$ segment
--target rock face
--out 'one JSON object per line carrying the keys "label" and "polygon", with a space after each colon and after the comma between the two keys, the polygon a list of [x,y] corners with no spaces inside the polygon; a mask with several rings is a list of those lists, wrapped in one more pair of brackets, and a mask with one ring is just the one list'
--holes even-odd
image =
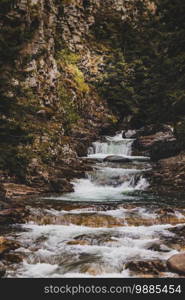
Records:
{"label": "rock face", "polygon": [[174,255],[167,261],[167,264],[170,270],[176,273],[185,274],[185,253],[182,253]]}
{"label": "rock face", "polygon": [[136,139],[133,146],[135,149],[135,151],[137,151],[143,155],[148,156],[150,156],[153,161],[157,161],[161,159],[171,157],[177,154],[181,151],[181,149],[180,145],[179,145],[171,127],[167,125],[152,125],[150,126],[146,126],[146,128],[142,128],[137,131],[134,131],[132,137],[136,138]]}
{"label": "rock face", "polygon": [[169,191],[175,191],[184,192],[185,190],[184,179],[185,181],[185,153],[181,152],[180,154],[169,158],[159,160],[156,165],[153,166],[153,171],[148,173],[147,175],[149,178],[150,182],[154,189],[159,187],[160,185],[160,190]]}
{"label": "rock face", "polygon": [[[104,15],[112,13],[121,20],[134,20],[139,15],[135,4],[136,0],[127,1],[123,0],[62,0],[58,1],[50,0],[18,0],[14,1],[4,1],[0,2],[1,17],[0,25],[2,29],[0,39],[4,42],[0,46],[2,58],[0,62],[0,75],[3,81],[1,92],[2,99],[6,98],[8,105],[2,120],[8,124],[5,129],[7,130],[6,139],[9,133],[12,140],[12,135],[17,135],[18,128],[21,136],[10,146],[10,141],[0,146],[3,159],[1,168],[10,175],[9,182],[18,183],[23,183],[44,192],[53,191],[69,191],[73,189],[69,184],[70,179],[74,177],[74,168],[84,167],[83,162],[79,160],[77,156],[85,156],[90,143],[96,139],[100,132],[107,132],[115,126],[117,119],[110,110],[107,105],[106,99],[102,98],[95,87],[99,77],[104,76],[105,66],[105,55],[108,59],[112,50],[108,48],[98,38],[92,28],[97,24],[97,13],[100,12]],[[68,170],[68,177],[63,173],[63,169]],[[12,134],[9,130],[13,125],[14,130]],[[144,0],[147,5],[150,1]],[[11,121],[9,115],[13,116]]]}
{"label": "rock face", "polygon": [[[9,182],[14,183],[21,182],[45,192],[52,191],[73,191],[68,181],[75,176],[74,169],[83,168],[84,164],[77,158],[86,154],[88,145],[96,138],[99,132],[109,127],[115,119],[104,101],[97,93],[90,83],[99,71],[99,67],[102,63],[103,52],[99,50],[99,46],[92,49],[89,44],[90,28],[95,22],[95,15],[98,9],[106,4],[96,0],[86,1],[77,0],[71,1],[55,1],[51,0],[31,1],[18,0],[11,3],[4,1],[0,8],[3,15],[0,22],[1,27],[6,28],[0,35],[7,47],[0,49],[4,58],[0,68],[0,74],[3,80],[3,87],[0,92],[11,103],[13,99],[21,109],[21,119],[18,110],[11,107],[12,123],[22,130],[26,130],[26,135],[31,137],[31,142],[26,143],[18,142],[14,147],[9,149],[10,143],[0,146],[5,170],[10,175]],[[9,156],[13,160],[14,169],[9,170]],[[110,2],[115,10],[120,9],[120,4]],[[11,47],[13,55],[6,56]],[[17,41],[17,45],[11,45],[12,39]],[[64,169],[68,171],[68,176],[62,173]],[[4,195],[0,189],[0,197]],[[7,178],[3,181],[7,182]]]}
{"label": "rock face", "polygon": [[176,131],[171,126],[163,124],[154,124],[152,125],[146,126],[136,130],[130,130],[123,133],[124,137],[128,137],[135,138],[133,145],[133,150],[135,155],[139,155],[150,156],[151,160],[154,162],[152,170],[146,174],[146,176],[150,183],[151,189],[157,192],[159,191],[184,191],[185,169],[184,165],[185,159],[185,154],[183,151],[184,147],[182,143],[182,132],[180,138],[178,136]]}

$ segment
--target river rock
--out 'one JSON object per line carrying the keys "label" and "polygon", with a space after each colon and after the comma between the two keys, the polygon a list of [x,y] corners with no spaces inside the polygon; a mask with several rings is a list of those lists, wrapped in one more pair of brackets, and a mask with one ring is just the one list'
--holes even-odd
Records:
{"label": "river rock", "polygon": [[105,157],[103,161],[108,162],[119,162],[117,163],[122,162],[128,162],[132,161],[128,158],[121,156],[113,155],[109,155],[111,156],[107,156],[106,159]]}
{"label": "river rock", "polygon": [[160,185],[160,191],[165,193],[167,192],[174,191],[183,192],[184,194],[185,188],[184,182],[185,180],[185,152],[181,152],[180,154],[173,157],[168,158],[159,160],[153,167],[153,170],[147,174],[148,180],[150,181],[150,185],[154,191],[158,191]]}
{"label": "river rock", "polygon": [[139,135],[137,135],[138,131],[136,130],[129,130],[124,132],[123,131],[122,137],[125,138],[135,138]]}
{"label": "river rock", "polygon": [[164,124],[151,124],[142,127],[138,129],[132,129],[134,128],[124,131],[123,132],[123,138],[137,138],[143,136],[148,136],[156,134],[158,132],[173,133],[173,129],[170,125]]}
{"label": "river rock", "polygon": [[[24,222],[24,219],[27,215],[28,214],[28,210],[26,208],[22,207],[18,207],[16,208],[11,208],[0,210],[0,224],[5,224],[20,223]],[[12,202],[12,206],[14,205]]]}
{"label": "river rock", "polygon": [[163,261],[159,260],[156,260],[152,261],[133,261],[126,263],[125,268],[128,269],[133,272],[145,274],[159,275],[161,272],[165,272],[167,270],[166,265]]}
{"label": "river rock", "polygon": [[0,236],[0,256],[1,256],[10,251],[11,250],[13,250],[19,247],[20,245],[16,242],[12,240],[9,240],[2,236]]}
{"label": "river rock", "polygon": [[86,245],[90,245],[90,243],[86,240],[72,240],[68,242],[67,241],[67,245],[80,245],[82,246]]}
{"label": "river rock", "polygon": [[133,149],[137,155],[139,155],[150,156],[153,161],[155,161],[173,156],[179,153],[181,149],[181,145],[178,142],[174,133],[174,132],[173,128],[169,125],[163,124],[152,124],[154,125],[149,125],[136,130],[129,130],[125,133],[125,137],[130,137],[135,138],[135,140],[133,144]]}
{"label": "river rock", "polygon": [[52,178],[50,181],[50,189],[51,191],[56,193],[61,192],[72,192],[73,190],[73,186],[67,179],[63,178]]}
{"label": "river rock", "polygon": [[3,278],[5,276],[6,272],[6,270],[5,269],[1,269],[0,267],[0,278]]}
{"label": "river rock", "polygon": [[155,161],[173,156],[179,153],[181,149],[173,133],[174,132],[165,131],[161,131],[151,135],[145,136],[141,136],[136,139],[133,145],[133,148],[141,155],[150,156],[153,161]]}
{"label": "river rock", "polygon": [[7,253],[4,255],[4,260],[5,258],[6,262],[13,264],[11,263],[20,263],[22,261],[22,257],[20,255],[12,253]]}
{"label": "river rock", "polygon": [[80,226],[93,227],[105,227],[110,228],[115,227],[124,226],[124,219],[118,218],[111,216],[107,215],[87,214],[69,214],[71,213],[59,216],[45,215],[39,215],[31,216],[29,217],[29,221],[33,221],[39,224],[40,225],[57,224],[64,225],[70,225],[72,224]]}
{"label": "river rock", "polygon": [[185,251],[184,253],[176,254],[169,258],[167,262],[167,266],[168,266],[170,270],[176,273],[183,274],[185,274]]}

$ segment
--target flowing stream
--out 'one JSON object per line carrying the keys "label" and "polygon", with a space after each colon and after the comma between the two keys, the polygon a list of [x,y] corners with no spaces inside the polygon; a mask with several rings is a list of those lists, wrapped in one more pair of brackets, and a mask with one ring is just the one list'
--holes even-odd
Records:
{"label": "flowing stream", "polygon": [[[132,149],[133,139],[122,139],[122,132],[113,137],[103,137],[102,141],[98,141],[92,144],[88,151],[88,159],[93,161],[93,171],[87,172],[86,178],[74,180],[74,192],[55,197],[43,198],[28,202],[30,213],[26,224],[20,225],[15,225],[11,236],[20,242],[21,247],[14,251],[23,256],[23,262],[11,264],[7,268],[7,277],[126,277],[148,276],[171,277],[177,276],[162,269],[155,275],[154,270],[144,272],[142,266],[143,262],[147,263],[156,262],[164,262],[171,256],[181,250],[183,243],[178,235],[178,231],[182,227],[185,220],[185,210],[182,203],[177,200],[155,196],[147,191],[149,185],[145,177],[146,172],[152,168],[148,157],[132,156]],[[126,162],[119,161],[115,162],[105,161],[107,156],[117,156],[127,158]]]}

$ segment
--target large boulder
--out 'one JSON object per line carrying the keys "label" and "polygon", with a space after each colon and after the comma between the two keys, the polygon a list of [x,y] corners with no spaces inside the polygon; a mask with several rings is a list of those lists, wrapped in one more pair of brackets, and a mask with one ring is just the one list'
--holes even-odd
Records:
{"label": "large boulder", "polygon": [[147,125],[142,127],[138,129],[131,129],[123,131],[123,138],[137,138],[143,136],[148,136],[153,135],[158,132],[167,132],[171,133],[173,130],[171,126],[164,124],[150,124],[152,125]]}
{"label": "large boulder", "polygon": [[159,160],[153,167],[152,171],[151,172],[149,171],[146,175],[150,183],[150,185],[154,190],[159,191],[163,191],[168,192],[172,191],[185,192],[185,184],[184,186],[185,178],[185,152],[181,152],[180,154],[173,157],[171,157]]}
{"label": "large boulder", "polygon": [[146,132],[141,131],[139,132],[143,134],[142,135],[137,137],[133,145],[134,150],[137,154],[146,156],[150,156],[153,161],[158,161],[158,160],[166,158],[171,157],[180,153],[181,149],[181,147],[178,142],[175,136],[171,127],[167,125],[161,125],[160,130],[161,128],[161,130],[149,135],[146,135],[146,133],[150,133],[154,131],[154,129],[160,129],[156,127],[152,128],[151,127],[151,132],[147,127]]}
{"label": "large boulder", "polygon": [[176,273],[183,274],[185,274],[185,253],[182,253],[174,255],[168,259],[167,264],[168,268],[172,271]]}
{"label": "large boulder", "polygon": [[53,177],[50,181],[50,191],[55,193],[72,192],[73,192],[73,186],[67,179],[63,178],[57,178]]}
{"label": "large boulder", "polygon": [[132,161],[128,158],[123,156],[111,155],[109,156],[106,157],[106,159],[105,157],[103,161],[106,162],[117,162],[119,163],[128,162]]}

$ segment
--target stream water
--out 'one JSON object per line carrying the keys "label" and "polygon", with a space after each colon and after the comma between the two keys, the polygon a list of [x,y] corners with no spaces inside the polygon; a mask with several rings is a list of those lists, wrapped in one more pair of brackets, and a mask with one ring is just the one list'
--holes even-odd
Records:
{"label": "stream water", "polygon": [[[123,139],[121,132],[113,137],[103,137],[103,141],[93,143],[88,152],[88,159],[94,160],[93,170],[87,173],[86,178],[74,180],[74,192],[55,197],[42,198],[28,202],[27,207],[31,210],[26,224],[14,226],[10,237],[20,242],[21,247],[14,251],[23,256],[23,262],[15,263],[7,266],[7,277],[91,277],[95,276],[102,277],[138,277],[147,276],[170,277],[179,276],[162,270],[154,276],[152,270],[145,273],[142,269],[130,267],[133,262],[140,265],[144,262],[149,263],[156,261],[165,262],[168,258],[182,249],[184,244],[183,238],[179,234],[185,222],[185,206],[183,201],[173,198],[155,196],[147,191],[149,185],[144,175],[151,167],[149,158],[145,157],[132,156],[132,139]],[[117,155],[129,158],[131,162],[105,162],[104,159],[110,155]]]}

